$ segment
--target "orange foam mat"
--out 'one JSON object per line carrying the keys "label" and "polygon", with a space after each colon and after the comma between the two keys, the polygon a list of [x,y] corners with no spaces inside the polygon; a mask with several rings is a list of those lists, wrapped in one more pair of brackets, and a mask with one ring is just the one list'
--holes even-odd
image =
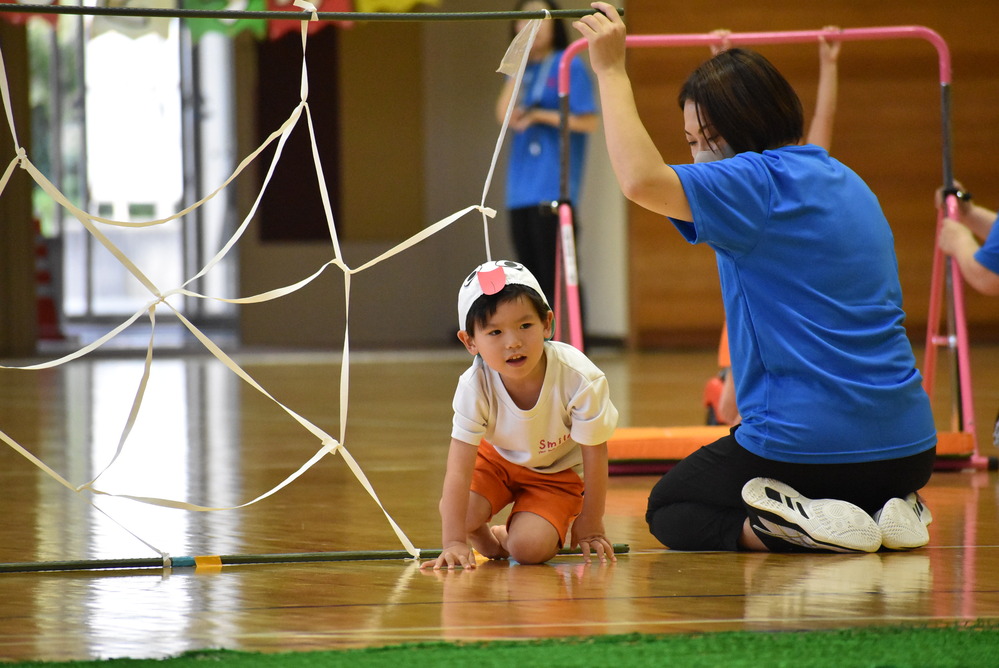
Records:
{"label": "orange foam mat", "polygon": [[680,460],[698,448],[719,439],[729,433],[730,426],[682,426],[680,427],[640,427],[618,428],[608,443],[609,461]]}
{"label": "orange foam mat", "polygon": [[972,456],[975,452],[975,444],[973,434],[966,432],[938,432],[937,453],[938,457],[951,457],[962,458]]}
{"label": "orange foam mat", "polygon": [[[682,426],[678,427],[638,427],[618,428],[608,443],[609,470],[611,474],[640,474],[665,472],[676,462],[682,459],[697,449],[726,435],[731,429],[727,426]],[[975,453],[974,435],[964,432],[940,432],[938,436],[937,455],[942,459],[954,461],[973,457]]]}

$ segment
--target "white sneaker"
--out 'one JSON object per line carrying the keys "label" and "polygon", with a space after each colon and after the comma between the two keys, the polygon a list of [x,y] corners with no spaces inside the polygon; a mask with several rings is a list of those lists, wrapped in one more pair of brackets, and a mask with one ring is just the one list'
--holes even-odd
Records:
{"label": "white sneaker", "polygon": [[742,497],[747,509],[753,530],[758,534],[773,537],[796,546],[817,550],[841,552],[876,552],[882,545],[881,531],[871,516],[854,504],[838,499],[810,499],[801,495],[788,485],[772,479],[756,478],[746,483],[742,491]]}
{"label": "white sneaker", "polygon": [[882,540],[884,547],[894,550],[903,550],[921,547],[929,543],[929,535],[926,527],[932,522],[932,514],[919,495],[914,492],[903,498],[892,498],[873,516],[882,533]]}

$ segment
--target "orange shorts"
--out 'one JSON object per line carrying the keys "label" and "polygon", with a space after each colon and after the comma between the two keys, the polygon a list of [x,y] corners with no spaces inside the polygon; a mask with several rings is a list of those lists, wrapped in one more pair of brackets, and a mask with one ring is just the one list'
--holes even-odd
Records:
{"label": "orange shorts", "polygon": [[570,469],[555,473],[540,473],[508,461],[498,454],[491,444],[483,440],[479,446],[470,490],[488,499],[493,516],[512,502],[513,506],[507,524],[516,512],[531,512],[547,520],[559,533],[559,547],[563,546],[571,523],[582,510],[584,485],[579,475]]}

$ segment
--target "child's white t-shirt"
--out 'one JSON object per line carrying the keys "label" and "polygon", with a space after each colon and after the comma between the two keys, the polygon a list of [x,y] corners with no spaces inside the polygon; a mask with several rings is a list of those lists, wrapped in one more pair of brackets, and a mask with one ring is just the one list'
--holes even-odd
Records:
{"label": "child's white t-shirt", "polygon": [[546,342],[545,349],[547,362],[544,382],[536,406],[526,410],[517,407],[504,386],[500,374],[489,367],[477,356],[470,367],[460,377],[454,397],[452,438],[474,445],[485,439],[508,461],[544,473],[554,473],[571,468],[582,476],[582,458],[580,446],[601,444],[610,438],[617,424],[618,412],[610,398],[605,374],[583,354],[571,345],[558,342]]}

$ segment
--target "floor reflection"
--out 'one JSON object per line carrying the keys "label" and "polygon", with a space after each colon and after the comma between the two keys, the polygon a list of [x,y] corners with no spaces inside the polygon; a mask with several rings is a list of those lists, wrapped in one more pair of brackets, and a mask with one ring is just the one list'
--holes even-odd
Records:
{"label": "floor reflection", "polygon": [[569,628],[579,635],[605,634],[608,615],[607,604],[613,590],[615,566],[612,562],[584,564],[577,560],[572,563],[552,563],[535,566],[525,566],[504,561],[484,561],[476,569],[465,571],[421,571],[422,578],[435,578],[441,585],[440,627],[443,640],[517,639],[540,638],[566,634]]}
{"label": "floor reflection", "polygon": [[795,620],[799,623],[809,619],[889,618],[899,620],[905,617],[924,618],[932,612],[930,594],[933,582],[930,557],[924,550],[910,553],[846,555],[819,555],[804,559],[797,555],[754,555],[746,560],[746,589],[745,618],[748,623],[766,628],[775,621]]}
{"label": "floor reflection", "polygon": [[[53,467],[76,485],[92,480],[95,488],[112,494],[162,498],[213,506],[240,504],[242,494],[240,421],[231,419],[238,413],[239,381],[232,374],[207,360],[168,359],[155,361],[133,424],[129,425],[130,413],[145,367],[141,360],[107,360],[68,366],[63,373],[62,412],[67,416],[65,437],[45,441],[39,456],[45,461],[59,462]],[[37,522],[40,555],[71,555],[77,558],[111,559],[135,556],[188,555],[205,544],[196,537],[213,536],[214,548],[222,553],[238,548],[240,514],[184,512],[111,496],[92,495],[74,495],[40,476],[38,487],[42,508],[60,507],[59,513],[38,513]],[[66,518],[70,518],[73,532],[67,536]]]}
{"label": "floor reflection", "polygon": [[[561,557],[542,567],[489,561],[473,571],[426,573],[407,560],[230,566],[208,569],[0,574],[0,658],[57,660],[103,657],[162,657],[197,648],[220,647],[267,652],[379,645],[407,641],[511,639],[609,634],[829,628],[869,624],[926,623],[999,618],[994,584],[999,568],[999,479],[994,471],[936,473],[924,493],[934,515],[930,547],[909,553],[862,555],[773,555],[669,552],[649,535],[644,520],[645,498],[658,476],[614,476],[610,481],[605,524],[611,541],[630,546],[615,564],[584,564],[580,557]],[[274,496],[241,510],[202,513],[159,508],[112,497],[94,497],[100,512],[7,447],[0,450],[0,481],[5,491],[0,563],[197,555],[400,550],[398,538],[341,458],[329,456]],[[209,356],[155,359],[142,407],[121,456],[96,483],[111,492],[171,498],[211,506],[239,505],[274,487],[316,452],[319,443],[294,419]],[[359,358],[353,362],[346,444],[392,516],[419,548],[437,548],[441,536],[437,505],[443,476],[454,381],[467,365],[466,356]],[[95,477],[115,455],[143,369],[142,360],[109,358],[33,373],[0,370],[0,427],[76,485]],[[702,418],[698,393],[715,357],[709,352],[615,356],[602,361],[618,385],[631,425],[691,424]],[[330,434],[339,434],[339,365],[335,355],[305,353],[292,356],[246,356],[240,364],[275,397]]]}

